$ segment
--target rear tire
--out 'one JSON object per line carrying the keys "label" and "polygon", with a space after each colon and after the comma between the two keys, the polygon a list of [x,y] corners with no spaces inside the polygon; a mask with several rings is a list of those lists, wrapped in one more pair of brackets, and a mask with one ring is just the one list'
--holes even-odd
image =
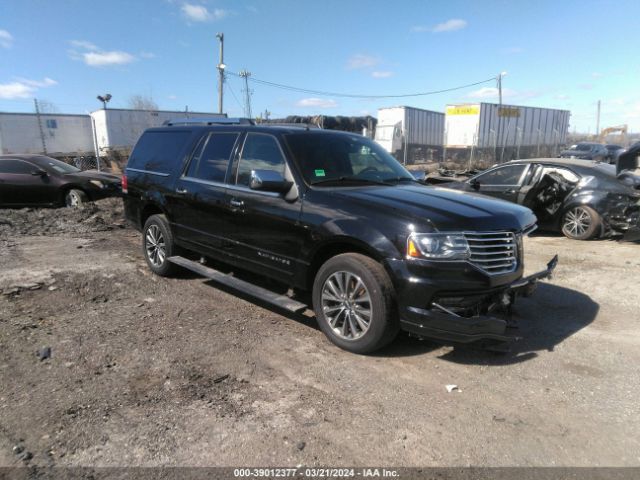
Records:
{"label": "rear tire", "polygon": [[339,254],[325,262],[316,274],[313,289],[313,304],[319,326],[328,338],[339,347],[351,352],[360,354],[369,353],[381,348],[392,341],[398,333],[399,327],[393,286],[389,277],[382,265],[373,259],[364,255],[353,253]]}
{"label": "rear tire", "polygon": [[73,208],[80,208],[84,206],[89,200],[87,194],[83,191],[79,189],[69,189],[65,194],[64,201],[66,207]]}
{"label": "rear tire", "polygon": [[142,246],[145,259],[151,271],[160,276],[172,276],[176,271],[178,267],[167,259],[174,254],[176,249],[169,224],[165,215],[161,214],[156,214],[150,216],[145,222],[142,233]]}
{"label": "rear tire", "polygon": [[578,240],[588,240],[596,237],[601,230],[602,220],[599,214],[589,206],[582,205],[573,207],[565,212],[562,221],[562,233],[568,238]]}

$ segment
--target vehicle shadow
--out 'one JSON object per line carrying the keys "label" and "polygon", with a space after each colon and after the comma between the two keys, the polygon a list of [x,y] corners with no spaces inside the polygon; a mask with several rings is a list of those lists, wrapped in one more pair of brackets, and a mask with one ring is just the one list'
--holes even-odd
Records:
{"label": "vehicle shadow", "polygon": [[[498,353],[484,349],[477,345],[456,345],[438,358],[461,364],[505,365],[521,363],[537,357],[539,351],[553,351],[556,346],[594,321],[599,311],[599,305],[588,296],[580,292],[550,284],[540,283],[537,290],[531,298],[518,298],[514,309],[513,318],[519,327],[512,332],[521,339],[511,344],[509,351]],[[388,352],[395,356],[415,355],[420,352],[413,342],[403,348],[402,342],[393,347],[396,351]],[[424,346],[426,351],[434,349],[434,342]],[[436,344],[439,348],[443,344]]]}
{"label": "vehicle shadow", "polygon": [[[559,286],[541,282],[531,298],[517,298],[512,318],[517,324],[518,328],[510,330],[510,334],[522,338],[512,343],[508,352],[496,352],[488,350],[479,344],[452,344],[427,339],[421,340],[401,332],[393,343],[371,355],[378,357],[408,357],[420,355],[439,349],[444,345],[454,346],[439,358],[448,361],[465,364],[506,365],[520,363],[537,357],[539,351],[553,351],[556,346],[594,321],[599,311],[599,305],[588,296],[580,292]],[[315,317],[310,311],[295,313],[259,299],[243,292],[211,280],[206,280],[206,284],[311,328],[319,330]],[[248,272],[236,271],[234,276],[281,294],[286,294],[288,290],[286,286]],[[310,305],[310,297],[295,297],[300,301]],[[232,270],[217,264],[212,266],[228,273]]]}

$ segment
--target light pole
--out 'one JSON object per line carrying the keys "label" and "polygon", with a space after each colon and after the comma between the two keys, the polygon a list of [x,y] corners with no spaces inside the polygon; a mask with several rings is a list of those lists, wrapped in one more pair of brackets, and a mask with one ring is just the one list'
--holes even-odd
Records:
{"label": "light pole", "polygon": [[502,103],[502,77],[506,76],[508,72],[504,71],[497,76],[497,85],[499,97],[499,104],[501,107]]}
{"label": "light pole", "polygon": [[111,94],[107,93],[107,94],[103,96],[98,94],[97,99],[103,103],[103,107],[106,111],[108,102],[111,100],[112,96]]}
{"label": "light pole", "polygon": [[224,33],[217,33],[215,38],[218,38],[220,44],[219,49],[219,62],[217,67],[219,74],[218,97],[218,109],[220,114],[224,113],[223,112],[223,93],[224,71],[226,67],[224,63]]}

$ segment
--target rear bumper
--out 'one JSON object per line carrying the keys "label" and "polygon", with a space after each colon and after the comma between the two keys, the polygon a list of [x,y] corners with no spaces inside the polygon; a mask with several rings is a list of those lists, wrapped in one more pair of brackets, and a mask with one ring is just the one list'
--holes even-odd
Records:
{"label": "rear bumper", "polygon": [[[516,336],[510,335],[507,331],[508,321],[491,315],[478,315],[470,317],[460,316],[444,307],[433,306],[428,309],[409,306],[403,309],[400,321],[402,329],[415,335],[457,343],[468,343],[483,340],[492,340],[505,342],[515,340]],[[496,292],[492,292],[492,296],[507,298],[511,301],[518,295],[528,296],[533,292],[538,281],[551,276],[558,262],[557,254],[547,265],[547,269],[515,281]]]}

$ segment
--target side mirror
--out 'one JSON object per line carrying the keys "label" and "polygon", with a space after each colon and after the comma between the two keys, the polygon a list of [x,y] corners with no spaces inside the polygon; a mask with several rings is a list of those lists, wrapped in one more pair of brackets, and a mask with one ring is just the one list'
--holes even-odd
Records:
{"label": "side mirror", "polygon": [[36,169],[31,172],[31,175],[36,176],[40,176],[42,177],[47,176],[47,172],[45,170],[41,169]]}
{"label": "side mirror", "polygon": [[471,179],[469,183],[475,190],[479,190],[481,185],[479,181],[476,179]]}
{"label": "side mirror", "polygon": [[425,183],[427,176],[426,172],[422,170],[412,170],[414,171],[410,171],[410,172],[415,179],[421,183]]}
{"label": "side mirror", "polygon": [[252,190],[267,191],[281,193],[287,192],[292,186],[293,182],[287,180],[278,172],[270,170],[251,170],[250,187]]}

